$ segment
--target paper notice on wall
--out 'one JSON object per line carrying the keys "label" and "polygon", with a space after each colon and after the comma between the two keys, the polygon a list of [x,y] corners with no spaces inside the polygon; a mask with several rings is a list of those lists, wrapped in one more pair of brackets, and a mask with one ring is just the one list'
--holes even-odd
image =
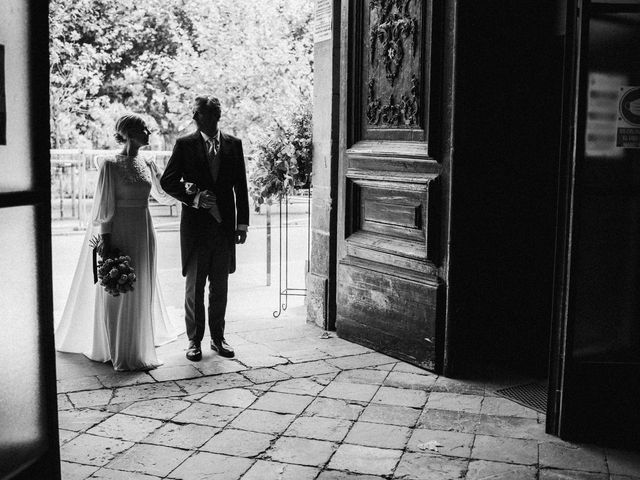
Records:
{"label": "paper notice on wall", "polygon": [[640,86],[630,87],[626,86],[619,88],[618,97],[618,110],[616,140],[616,146],[623,148],[640,148]]}
{"label": "paper notice on wall", "polygon": [[589,74],[588,85],[585,154],[590,157],[605,157],[614,158],[623,156],[623,151],[616,147],[616,125],[618,98],[618,88],[628,80],[625,76],[609,73],[593,72]]}
{"label": "paper notice on wall", "polygon": [[332,0],[316,0],[315,11],[314,34],[314,42],[317,43],[332,39]]}

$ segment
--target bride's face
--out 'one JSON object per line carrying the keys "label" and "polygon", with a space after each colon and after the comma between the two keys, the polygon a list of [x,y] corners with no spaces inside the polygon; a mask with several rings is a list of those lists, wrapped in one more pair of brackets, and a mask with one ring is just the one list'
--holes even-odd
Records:
{"label": "bride's face", "polygon": [[138,145],[143,146],[148,145],[149,143],[150,132],[147,126],[144,123],[140,125],[137,125],[131,129],[128,133],[128,139],[132,142],[136,142]]}

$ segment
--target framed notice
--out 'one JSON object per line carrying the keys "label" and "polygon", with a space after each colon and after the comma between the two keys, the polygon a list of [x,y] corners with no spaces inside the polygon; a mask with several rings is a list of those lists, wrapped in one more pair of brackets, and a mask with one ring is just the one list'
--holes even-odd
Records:
{"label": "framed notice", "polygon": [[6,125],[7,121],[6,108],[5,77],[4,45],[0,45],[0,145],[6,145]]}
{"label": "framed notice", "polygon": [[616,146],[624,148],[640,148],[640,87],[636,86],[634,87],[620,87],[618,94],[618,112],[617,123]]}
{"label": "framed notice", "polygon": [[316,43],[332,39],[332,0],[316,0],[314,30],[314,42]]}

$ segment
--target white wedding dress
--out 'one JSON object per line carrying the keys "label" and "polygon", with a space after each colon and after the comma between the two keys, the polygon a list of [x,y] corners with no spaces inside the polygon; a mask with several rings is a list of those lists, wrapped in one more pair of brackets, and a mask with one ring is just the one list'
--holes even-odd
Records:
{"label": "white wedding dress", "polygon": [[[92,360],[103,362],[111,361],[115,370],[149,370],[161,364],[156,355],[155,346],[173,341],[182,331],[173,324],[165,308],[158,280],[156,266],[156,240],[148,205],[149,193],[161,203],[171,203],[175,200],[162,191],[159,180],[160,174],[154,162],[142,159],[116,155],[115,160],[107,160],[101,165],[92,212],[92,224],[87,231],[67,302],[55,333],[56,349],[62,352],[82,353]],[[93,282],[92,252],[88,241],[96,234],[110,230],[112,247],[129,256],[137,278],[132,291],[113,297],[98,284]]]}

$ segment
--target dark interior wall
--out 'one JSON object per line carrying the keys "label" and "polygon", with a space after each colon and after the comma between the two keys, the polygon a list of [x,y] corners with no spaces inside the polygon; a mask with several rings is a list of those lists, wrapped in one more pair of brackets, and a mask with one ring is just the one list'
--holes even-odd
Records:
{"label": "dark interior wall", "polygon": [[561,77],[561,38],[554,29],[557,22],[553,1],[534,2],[460,2],[458,6],[454,135],[454,153],[452,159],[452,196],[449,286],[450,324],[452,333],[454,364],[461,370],[508,362],[516,370],[543,376],[547,369],[552,290],[557,172],[557,147],[559,132]]}

